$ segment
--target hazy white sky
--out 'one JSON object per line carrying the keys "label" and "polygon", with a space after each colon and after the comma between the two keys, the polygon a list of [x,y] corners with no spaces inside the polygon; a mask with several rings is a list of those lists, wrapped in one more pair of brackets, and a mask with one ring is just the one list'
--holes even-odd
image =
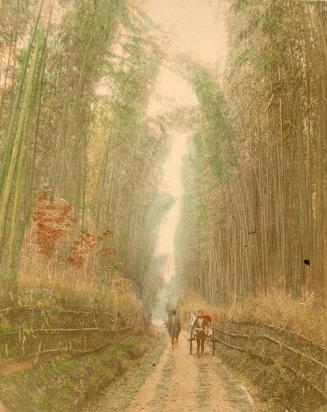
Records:
{"label": "hazy white sky", "polygon": [[148,0],[146,3],[146,10],[155,23],[159,24],[167,33],[172,35],[172,42],[171,46],[174,51],[184,53],[205,63],[216,63],[219,58],[224,58],[226,51],[226,32],[224,22],[221,17],[227,10],[227,0]]}
{"label": "hazy white sky", "polygon": [[[183,53],[197,60],[206,65],[213,65],[222,69],[226,53],[226,29],[224,24],[228,0],[147,0],[145,9],[154,22],[159,25],[168,35],[168,43],[166,51],[168,57],[178,53]],[[178,132],[174,130],[167,131],[172,139],[172,148],[164,166],[164,177],[161,189],[170,193],[176,200],[174,204],[166,216],[161,225],[157,250],[157,254],[167,254],[173,257],[173,243],[179,219],[183,187],[181,179],[181,172],[182,162],[186,149],[188,134]],[[163,65],[158,77],[148,111],[149,116],[170,110],[181,106],[197,104],[197,99],[188,83],[170,70],[169,63]],[[166,274],[167,278],[171,277],[174,273],[174,265],[172,265],[170,272]]]}
{"label": "hazy white sky", "polygon": [[173,245],[180,214],[181,202],[183,194],[183,186],[181,176],[182,164],[183,158],[185,154],[188,135],[187,133],[183,134],[175,132],[172,136],[172,144],[171,151],[164,165],[164,176],[161,190],[168,192],[176,199],[174,203],[163,220],[160,230],[159,239],[157,247],[157,254],[167,254],[173,256]]}

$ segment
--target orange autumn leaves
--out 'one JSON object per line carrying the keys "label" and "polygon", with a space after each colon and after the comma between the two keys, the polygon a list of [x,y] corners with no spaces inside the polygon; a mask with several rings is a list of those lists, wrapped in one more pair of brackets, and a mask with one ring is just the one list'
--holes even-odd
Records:
{"label": "orange autumn leaves", "polygon": [[67,202],[61,199],[51,199],[47,191],[45,190],[39,193],[33,213],[33,220],[36,225],[36,236],[38,248],[40,253],[50,258],[54,253],[59,240],[64,238],[72,232],[73,228],[77,222],[74,218],[72,208]]}
{"label": "orange autumn leaves", "polygon": [[103,241],[105,237],[111,235],[112,233],[111,231],[107,231],[103,233],[101,237],[94,238],[96,237],[84,230],[79,231],[79,239],[75,241],[70,255],[68,259],[69,263],[77,267],[82,267],[85,262],[89,256],[93,253],[97,256],[110,256],[115,254],[114,249],[109,247],[97,249],[98,241]]}
{"label": "orange autumn leaves", "polygon": [[110,229],[104,231],[100,236],[95,236],[84,229],[76,232],[78,220],[74,218],[73,210],[67,201],[54,197],[51,198],[47,190],[43,190],[38,195],[36,204],[33,211],[33,217],[35,232],[39,253],[49,258],[53,256],[60,242],[69,238],[73,241],[68,258],[68,262],[74,267],[81,268],[91,255],[98,256],[110,256],[115,255],[115,250],[110,247],[102,247],[107,238],[113,234]]}

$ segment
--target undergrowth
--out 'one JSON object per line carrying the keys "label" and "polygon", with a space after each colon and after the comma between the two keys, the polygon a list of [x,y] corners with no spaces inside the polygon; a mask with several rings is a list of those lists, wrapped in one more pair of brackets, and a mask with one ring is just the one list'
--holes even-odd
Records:
{"label": "undergrowth", "polygon": [[214,316],[216,324],[223,320],[228,320],[243,321],[247,320],[252,321],[260,321],[284,328],[286,328],[311,340],[326,346],[327,344],[327,310],[316,306],[314,299],[308,302],[302,301],[297,301],[281,294],[273,294],[266,297],[249,298],[228,308],[223,308],[205,303],[202,299],[195,295],[190,295],[180,309],[185,320],[191,311],[196,311],[201,308]]}
{"label": "undergrowth", "polygon": [[32,271],[19,273],[18,282],[18,298],[20,304],[43,304],[60,305],[84,309],[87,307],[104,309],[114,306],[132,309],[136,312],[140,309],[140,303],[137,299],[129,281],[121,272],[113,272],[105,285],[100,286],[88,277],[79,277],[76,272],[57,272],[49,274],[46,276],[37,268]]}
{"label": "undergrowth", "polygon": [[84,402],[92,398],[131,366],[134,360],[141,357],[145,353],[149,337],[141,336],[124,338],[120,341],[98,352],[86,356],[73,358],[69,357],[59,357],[49,362],[25,371],[19,372],[0,378],[0,398],[12,412],[30,412],[45,411],[49,412],[66,411],[80,411]]}
{"label": "undergrowth", "polygon": [[[190,312],[202,309],[214,317],[214,324],[219,327],[219,323],[226,320],[241,321],[259,321],[284,328],[303,336],[322,345],[327,345],[327,311],[317,306],[313,299],[309,301],[296,301],[286,296],[279,294],[275,294],[265,297],[249,298],[228,308],[224,308],[208,304],[198,296],[190,294],[180,308],[182,318],[186,321]],[[318,411],[324,400],[311,388],[306,384],[305,380],[295,376],[277,359],[272,362],[257,358],[253,355],[238,352],[217,343],[216,352],[219,357],[237,373],[239,379],[243,381],[255,398],[258,411],[282,412],[289,411]]]}
{"label": "undergrowth", "polygon": [[221,359],[237,374],[238,378],[247,388],[255,400],[256,408],[257,412],[311,412],[320,410],[319,408],[324,402],[310,387],[296,377],[280,364],[263,362],[250,355],[226,348],[225,346],[218,344],[216,348],[216,354]]}

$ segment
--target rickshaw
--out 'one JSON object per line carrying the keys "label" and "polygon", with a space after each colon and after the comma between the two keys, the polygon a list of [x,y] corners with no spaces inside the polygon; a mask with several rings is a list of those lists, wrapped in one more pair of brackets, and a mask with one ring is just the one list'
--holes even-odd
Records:
{"label": "rickshaw", "polygon": [[[216,341],[214,336],[213,319],[209,314],[205,314],[207,315],[204,315],[204,319],[208,321],[208,327],[205,332],[206,336],[206,338],[209,338],[212,343],[212,355],[216,354],[215,353],[215,343]],[[192,355],[193,343],[196,339],[195,335],[193,332],[193,322],[191,326],[190,332],[190,336],[188,340],[190,343],[190,355]]]}

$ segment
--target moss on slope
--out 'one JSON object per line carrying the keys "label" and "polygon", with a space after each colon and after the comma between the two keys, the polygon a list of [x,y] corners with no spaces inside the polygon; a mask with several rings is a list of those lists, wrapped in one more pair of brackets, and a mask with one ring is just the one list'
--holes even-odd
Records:
{"label": "moss on slope", "polygon": [[78,411],[86,400],[91,398],[131,366],[134,360],[142,356],[146,349],[146,343],[149,337],[138,336],[136,337],[125,337],[118,342],[96,353],[77,358],[65,357],[59,357],[49,362],[41,364],[36,367],[26,371],[19,372],[0,378],[0,398],[9,408],[13,412],[30,412],[45,411],[49,412],[66,411]]}

